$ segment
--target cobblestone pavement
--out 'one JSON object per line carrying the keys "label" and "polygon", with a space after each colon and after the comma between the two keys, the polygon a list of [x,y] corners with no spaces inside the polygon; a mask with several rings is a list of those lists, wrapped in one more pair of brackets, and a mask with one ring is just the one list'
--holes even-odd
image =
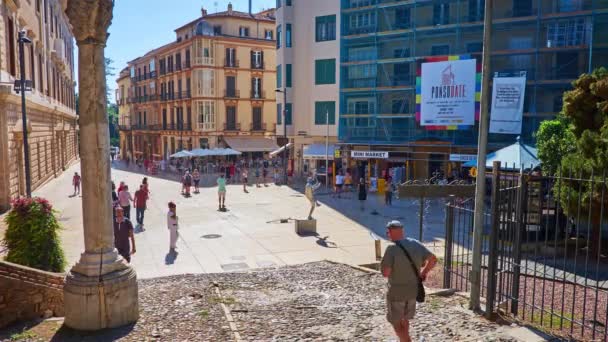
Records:
{"label": "cobblestone pavement", "polygon": [[[385,281],[379,274],[366,272],[341,264],[317,262],[307,264],[237,273],[182,275],[140,281],[140,320],[133,326],[92,335],[81,335],[55,325],[55,331],[49,328],[44,336],[43,324],[33,327],[20,334],[27,337],[21,340],[88,341],[259,341],[395,341],[391,326],[385,320]],[[425,303],[419,304],[412,328],[414,341],[543,341],[526,335],[519,337],[514,332],[522,328],[496,325],[465,309],[466,299],[458,295],[443,297],[429,295]]]}

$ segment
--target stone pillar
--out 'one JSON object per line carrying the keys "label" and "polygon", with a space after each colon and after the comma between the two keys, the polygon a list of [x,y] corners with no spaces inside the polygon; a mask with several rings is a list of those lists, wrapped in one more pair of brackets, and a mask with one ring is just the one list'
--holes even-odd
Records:
{"label": "stone pillar", "polygon": [[79,119],[82,143],[81,149],[82,198],[85,250],[78,262],[67,275],[64,290],[65,314],[65,325],[80,330],[96,330],[116,327],[134,322],[138,319],[138,297],[135,271],[118,255],[114,246],[111,198],[111,185],[109,155],[109,129],[106,108],[106,88],[104,50],[107,37],[107,30],[112,18],[113,0],[68,0],[66,12],[72,26],[78,47],[79,73],[80,115]]}

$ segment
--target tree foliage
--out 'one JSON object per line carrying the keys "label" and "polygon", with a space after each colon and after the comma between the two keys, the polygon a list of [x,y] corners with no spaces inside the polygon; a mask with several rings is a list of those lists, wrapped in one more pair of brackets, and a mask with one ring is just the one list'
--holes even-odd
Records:
{"label": "tree foliage", "polygon": [[58,232],[61,228],[50,203],[46,200],[41,198],[18,198],[12,202],[12,207],[5,219],[8,227],[2,244],[8,249],[6,260],[17,264],[52,272],[63,272],[66,264],[64,253],[61,247]]}
{"label": "tree foliage", "polygon": [[535,135],[537,141],[538,157],[542,162],[543,173],[552,175],[556,174],[561,164],[562,159],[566,156],[575,151],[576,147],[576,139],[569,127],[569,122],[567,118],[560,114],[556,119],[543,121]]}
{"label": "tree foliage", "polygon": [[555,193],[567,214],[571,216],[588,215],[592,220],[592,248],[597,252],[600,235],[601,213],[608,212],[608,195],[604,177],[608,175],[608,70],[600,67],[591,74],[582,74],[573,84],[573,90],[564,93],[562,110],[558,119],[543,123],[537,133],[537,141],[539,149],[539,158],[548,170],[555,171],[561,166],[561,175],[554,187]]}

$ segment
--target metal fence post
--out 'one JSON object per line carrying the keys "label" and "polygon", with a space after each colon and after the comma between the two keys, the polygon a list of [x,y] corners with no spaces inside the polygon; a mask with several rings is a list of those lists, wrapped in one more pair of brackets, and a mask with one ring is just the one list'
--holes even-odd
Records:
{"label": "metal fence post", "polygon": [[443,288],[447,289],[452,287],[451,286],[452,258],[453,254],[453,241],[454,219],[454,208],[455,202],[454,200],[455,196],[450,194],[447,204],[446,209],[446,234],[444,254],[444,269]]}
{"label": "metal fence post", "polygon": [[494,315],[494,305],[496,296],[497,278],[496,280],[497,268],[497,258],[498,256],[497,245],[500,229],[499,204],[500,178],[500,162],[496,160],[493,164],[492,177],[491,210],[491,222],[489,242],[488,264],[487,277],[487,291],[485,317],[491,319]]}
{"label": "metal fence post", "polygon": [[519,178],[519,189],[517,198],[516,219],[513,246],[513,269],[512,288],[511,295],[512,299],[511,304],[511,313],[516,316],[518,313],[519,291],[520,285],[520,274],[521,252],[521,245],[522,233],[525,228],[525,209],[527,206],[526,196],[527,188],[527,180],[523,172],[523,165]]}

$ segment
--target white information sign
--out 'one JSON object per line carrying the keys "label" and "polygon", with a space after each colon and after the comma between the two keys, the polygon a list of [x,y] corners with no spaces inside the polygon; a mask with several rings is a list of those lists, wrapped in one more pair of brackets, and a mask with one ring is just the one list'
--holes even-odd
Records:
{"label": "white information sign", "polygon": [[441,62],[423,63],[421,69],[421,93],[420,124],[423,126],[436,125],[434,126],[474,125],[475,119],[475,113],[476,59],[458,60]]}
{"label": "white information sign", "polygon": [[491,117],[489,132],[503,134],[521,134],[522,128],[522,120],[526,81],[526,77],[494,77],[493,82]]}
{"label": "white information sign", "polygon": [[387,159],[389,155],[389,152],[385,151],[351,151],[351,156],[352,158],[361,159]]}

